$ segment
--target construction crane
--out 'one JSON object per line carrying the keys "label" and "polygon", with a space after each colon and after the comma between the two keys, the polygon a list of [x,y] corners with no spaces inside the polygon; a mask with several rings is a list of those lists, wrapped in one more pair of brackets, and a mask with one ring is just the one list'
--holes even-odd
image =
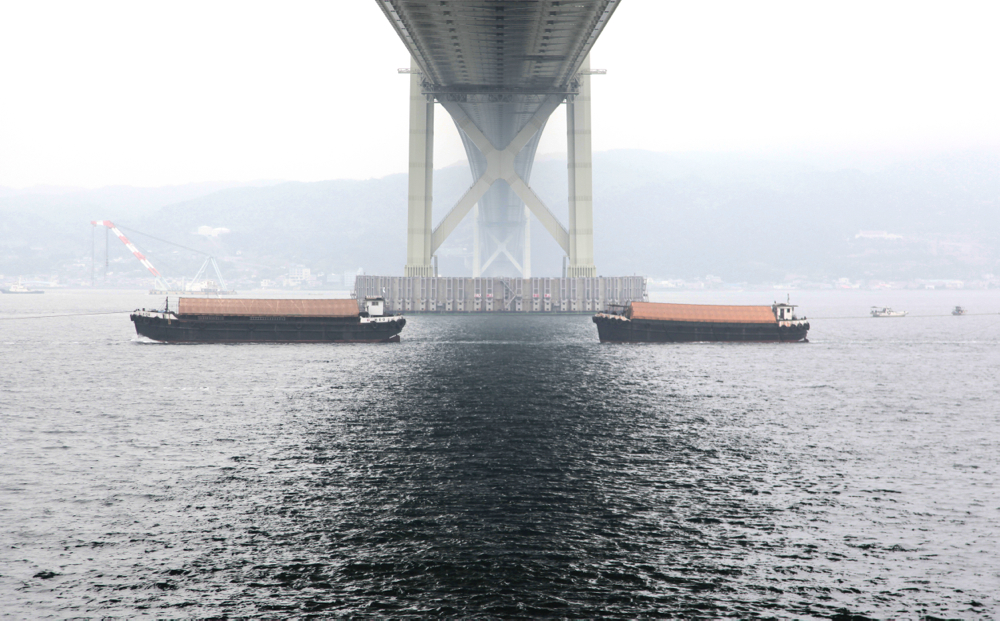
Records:
{"label": "construction crane", "polygon": [[112,231],[148,270],[154,277],[157,289],[167,290],[167,287],[160,273],[152,264],[124,234],[115,226],[113,222],[104,220],[106,221],[91,221],[92,226],[103,226]]}
{"label": "construction crane", "polygon": [[[164,240],[133,229],[128,229],[138,234],[206,256],[205,259],[190,285],[182,285],[182,289],[175,291],[168,288],[159,272],[151,263],[121,231],[112,221],[90,221],[93,226],[104,226],[116,234],[126,246],[154,276],[156,288],[150,291],[151,294],[176,293],[199,293],[232,294],[237,292],[226,290],[226,284],[219,267],[214,257],[199,250]],[[206,271],[210,264],[218,280],[218,289],[214,290],[208,287],[197,288],[197,282]],[[105,254],[107,258],[107,248]]]}

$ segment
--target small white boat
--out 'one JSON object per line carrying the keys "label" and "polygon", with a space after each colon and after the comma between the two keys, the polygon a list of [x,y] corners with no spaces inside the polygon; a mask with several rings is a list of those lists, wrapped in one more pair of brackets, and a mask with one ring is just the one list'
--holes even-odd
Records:
{"label": "small white boat", "polygon": [[888,307],[877,307],[873,306],[870,311],[872,317],[902,317],[907,315],[907,311],[896,311]]}
{"label": "small white boat", "polygon": [[0,289],[0,293],[7,294],[41,294],[45,292],[41,290],[31,290],[21,284],[20,277],[17,283],[13,284],[7,289]]}
{"label": "small white boat", "polygon": [[967,310],[960,306],[955,306],[955,307],[952,311],[952,315],[956,315],[957,316],[966,314]]}

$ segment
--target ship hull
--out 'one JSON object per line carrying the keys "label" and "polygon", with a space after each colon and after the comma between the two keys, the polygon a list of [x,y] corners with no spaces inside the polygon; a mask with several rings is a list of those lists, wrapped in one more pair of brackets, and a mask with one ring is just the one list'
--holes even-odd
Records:
{"label": "ship hull", "polygon": [[781,326],[776,322],[762,323],[687,322],[683,321],[628,319],[615,316],[605,316],[599,315],[592,318],[598,329],[600,342],[641,343],[692,342],[800,342],[806,340],[809,324]]}
{"label": "ship hull", "polygon": [[138,335],[157,341],[172,343],[364,343],[397,342],[406,320],[402,317],[394,317],[390,319],[366,322],[357,317],[271,317],[255,318],[241,317],[197,318],[171,317],[167,318],[133,313],[131,317]]}

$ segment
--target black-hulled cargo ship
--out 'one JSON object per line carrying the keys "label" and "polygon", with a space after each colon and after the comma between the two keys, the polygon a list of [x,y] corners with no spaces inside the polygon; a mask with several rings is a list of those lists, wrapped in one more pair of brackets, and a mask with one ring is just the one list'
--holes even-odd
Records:
{"label": "black-hulled cargo ship", "polygon": [[593,317],[601,342],[686,342],[709,341],[762,342],[804,342],[810,326],[805,317],[800,319],[794,314],[795,305],[779,303],[768,306],[736,306],[671,304],[632,302],[627,305],[614,307]]}
{"label": "black-hulled cargo ship", "polygon": [[180,298],[177,311],[134,311],[131,315],[137,334],[156,341],[172,343],[293,343],[398,342],[400,333],[406,322],[404,317],[384,314],[384,301],[380,298],[365,298],[363,311],[359,310],[358,300],[352,299],[307,300],[303,299],[224,299]]}

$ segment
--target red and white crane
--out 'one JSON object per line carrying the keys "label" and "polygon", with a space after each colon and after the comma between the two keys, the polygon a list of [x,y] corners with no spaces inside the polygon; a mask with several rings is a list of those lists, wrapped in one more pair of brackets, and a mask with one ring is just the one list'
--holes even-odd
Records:
{"label": "red and white crane", "polygon": [[166,290],[167,286],[164,282],[160,273],[152,264],[124,234],[110,221],[105,220],[103,221],[90,221],[93,226],[104,226],[111,230],[149,271],[154,276],[156,286],[161,289]]}

